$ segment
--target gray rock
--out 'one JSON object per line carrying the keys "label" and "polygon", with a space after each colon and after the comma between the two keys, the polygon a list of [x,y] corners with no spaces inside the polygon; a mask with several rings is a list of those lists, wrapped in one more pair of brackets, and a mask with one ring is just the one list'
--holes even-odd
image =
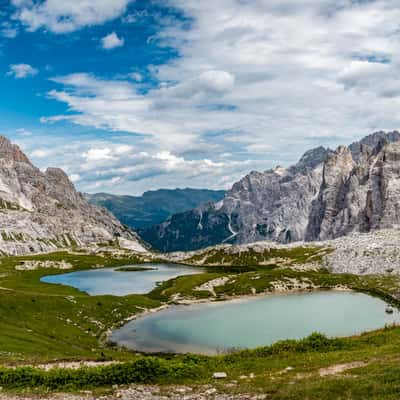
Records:
{"label": "gray rock", "polygon": [[320,147],[306,152],[296,164],[286,169],[279,167],[263,172],[252,172],[233,185],[232,189],[227,192],[223,200],[203,206],[182,214],[176,214],[162,224],[141,232],[144,239],[161,251],[193,250],[208,246],[225,243],[232,244],[242,244],[268,240],[284,243],[307,240],[308,241],[332,239],[355,232],[365,232],[385,228],[400,227],[400,133],[396,132],[378,132],[348,146],[340,146],[334,151]]}
{"label": "gray rock", "polygon": [[216,379],[223,379],[227,378],[227,374],[224,372],[217,372],[213,373],[213,378]]}
{"label": "gray rock", "polygon": [[361,152],[357,163],[353,159],[349,148],[342,147],[330,154],[324,166],[323,180],[319,194],[313,205],[306,240],[322,240],[336,238],[354,232],[368,232],[374,230],[396,228],[400,227],[400,142],[379,142],[372,152],[365,147]]}
{"label": "gray rock", "polygon": [[17,146],[12,144],[7,138],[0,136],[0,251],[6,254],[24,254],[54,250],[58,248],[74,245],[84,246],[96,243],[109,241],[117,237],[121,237],[137,242],[139,241],[135,233],[127,229],[111,214],[103,208],[90,205],[76,189],[62,170],[57,168],[49,168],[44,172],[32,165],[28,158]]}

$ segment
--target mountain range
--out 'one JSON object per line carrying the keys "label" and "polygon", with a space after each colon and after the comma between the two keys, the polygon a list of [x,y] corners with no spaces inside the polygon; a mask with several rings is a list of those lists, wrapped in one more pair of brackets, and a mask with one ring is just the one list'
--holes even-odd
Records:
{"label": "mountain range", "polygon": [[126,244],[140,251],[145,251],[136,233],[125,227],[106,209],[89,204],[81,194],[77,191],[64,172],[58,168],[49,168],[44,172],[34,166],[20,148],[10,142],[7,138],[0,136],[0,251],[4,254],[24,254],[49,251],[64,247],[79,246],[88,246],[94,244],[109,242],[118,238]]}
{"label": "mountain range", "polygon": [[[79,193],[61,169],[49,168],[43,172],[32,164],[25,154],[5,137],[0,136],[0,251],[4,254],[23,254],[48,251],[74,245],[83,247],[118,240],[120,244],[138,251],[146,251],[142,239],[159,251],[192,250],[223,243],[242,244],[265,240],[286,243],[297,241],[314,241],[332,239],[353,233],[400,228],[400,132],[377,132],[347,146],[340,146],[335,150],[320,147],[307,151],[297,163],[287,168],[278,167],[262,172],[253,171],[234,184],[228,192],[190,189],[148,191],[141,197],[100,194],[86,197]],[[123,223],[105,208],[88,202],[87,197],[93,203],[105,205],[119,216]],[[128,227],[128,223],[138,229],[140,236]],[[174,213],[194,205],[193,209]]]}
{"label": "mountain range", "polygon": [[400,132],[377,132],[347,146],[340,146],[335,150],[319,147],[306,152],[295,165],[286,168],[278,167],[262,172],[253,171],[234,184],[222,200],[204,205],[182,213],[175,214],[162,223],[142,230],[141,237],[155,248],[162,251],[192,250],[222,243],[234,243],[241,244],[264,240],[269,240],[283,243],[331,239],[355,232],[365,232],[385,228],[396,228],[400,226]]}
{"label": "mountain range", "polygon": [[220,190],[196,189],[187,188],[183,189],[162,189],[144,192],[142,196],[116,195],[105,193],[85,194],[85,198],[92,204],[98,205],[106,208],[111,212],[124,224],[135,230],[140,229],[144,229],[162,222],[174,214],[186,211],[200,206],[206,203],[219,201],[224,197],[225,191]]}

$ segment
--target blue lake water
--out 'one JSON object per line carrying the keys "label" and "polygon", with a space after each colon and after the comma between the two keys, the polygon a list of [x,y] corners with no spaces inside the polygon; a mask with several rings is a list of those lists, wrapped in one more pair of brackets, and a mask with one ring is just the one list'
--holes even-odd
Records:
{"label": "blue lake water", "polygon": [[235,348],[252,348],[273,343],[283,339],[299,339],[316,331],[331,336],[346,336],[384,327],[387,324],[400,323],[399,311],[395,309],[392,315],[385,313],[386,303],[379,299],[361,293],[330,291],[320,291],[311,293],[284,295],[276,295],[221,302],[195,304],[187,306],[176,306],[140,317],[112,333],[111,340],[120,345],[143,352],[173,352],[178,353],[191,352],[207,354],[213,354]]}
{"label": "blue lake water", "polygon": [[169,264],[144,264],[142,265],[133,265],[132,267],[152,268],[152,270],[134,271],[117,271],[118,268],[110,268],[86,270],[56,275],[51,275],[41,278],[41,281],[46,283],[59,284],[71,286],[92,295],[109,295],[124,296],[130,294],[142,294],[147,293],[156,287],[157,283],[161,282],[183,275],[197,274],[203,272],[203,269],[193,267]]}

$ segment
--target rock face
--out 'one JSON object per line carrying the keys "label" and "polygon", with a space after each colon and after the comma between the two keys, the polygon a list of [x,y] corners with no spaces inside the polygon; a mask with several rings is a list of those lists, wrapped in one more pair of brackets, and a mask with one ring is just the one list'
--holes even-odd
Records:
{"label": "rock face", "polygon": [[318,198],[314,202],[306,237],[309,240],[316,239],[320,240],[331,239],[355,232],[368,232],[374,230],[390,228],[398,228],[400,224],[400,142],[391,143],[383,139],[373,148],[363,145],[357,163],[353,159],[350,149],[341,147],[327,157],[324,168],[323,179]]}
{"label": "rock face", "polygon": [[316,243],[314,244],[325,246],[334,249],[334,251],[324,256],[323,261],[324,266],[335,273],[368,274],[387,274],[400,275],[400,253],[398,250],[400,246],[400,231],[397,229],[383,229],[361,234],[357,233],[348,236]]}
{"label": "rock face", "polygon": [[286,169],[279,167],[263,172],[252,172],[234,185],[226,194],[222,201],[204,206],[182,214],[176,214],[164,223],[142,232],[142,237],[155,247],[163,251],[190,250],[221,243],[247,243],[263,240],[270,240],[282,243],[305,240],[309,241],[331,239],[355,232],[365,232],[386,228],[396,228],[400,226],[400,132],[378,132],[348,146],[340,146],[334,151],[320,147],[306,152],[297,164]]}
{"label": "rock face", "polygon": [[138,242],[136,234],[124,228],[114,216],[104,209],[88,204],[81,194],[77,192],[65,173],[59,168],[49,168],[44,172],[33,166],[27,157],[17,146],[12,144],[7,138],[0,136],[0,252],[7,254],[24,254],[45,251],[73,245],[87,245],[111,240],[116,237],[121,237]]}

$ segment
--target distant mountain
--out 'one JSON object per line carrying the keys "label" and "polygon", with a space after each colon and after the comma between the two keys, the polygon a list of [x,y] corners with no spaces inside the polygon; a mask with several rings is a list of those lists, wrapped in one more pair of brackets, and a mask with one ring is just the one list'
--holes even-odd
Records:
{"label": "distant mountain", "polygon": [[44,172],[34,166],[20,148],[10,142],[7,138],[0,136],[0,254],[22,254],[49,251],[64,247],[77,246],[84,246],[106,242],[118,237],[126,239],[127,243],[140,250],[144,250],[139,241],[136,234],[123,226],[113,215],[103,208],[88,204],[84,198],[74,187],[64,172],[58,168],[49,168]]}
{"label": "distant mountain", "polygon": [[161,224],[140,231],[141,237],[155,248],[162,251],[191,250],[222,243],[248,243],[263,240],[269,240],[284,243],[305,240],[322,240],[335,238],[354,232],[364,232],[386,228],[400,228],[400,132],[393,132],[377,132],[349,146],[340,146],[334,151],[320,147],[310,150],[303,155],[298,163],[288,168],[279,167],[263,172],[252,172],[233,185],[232,189],[227,192],[223,200],[174,215]]}
{"label": "distant mountain", "polygon": [[225,191],[221,190],[195,189],[185,188],[187,189],[163,189],[145,192],[142,196],[114,195],[105,193],[89,194],[85,195],[88,200],[91,204],[99,205],[106,208],[111,212],[124,224],[134,229],[143,229],[162,222],[172,215],[198,207],[203,204],[211,202],[217,202],[223,198]]}

